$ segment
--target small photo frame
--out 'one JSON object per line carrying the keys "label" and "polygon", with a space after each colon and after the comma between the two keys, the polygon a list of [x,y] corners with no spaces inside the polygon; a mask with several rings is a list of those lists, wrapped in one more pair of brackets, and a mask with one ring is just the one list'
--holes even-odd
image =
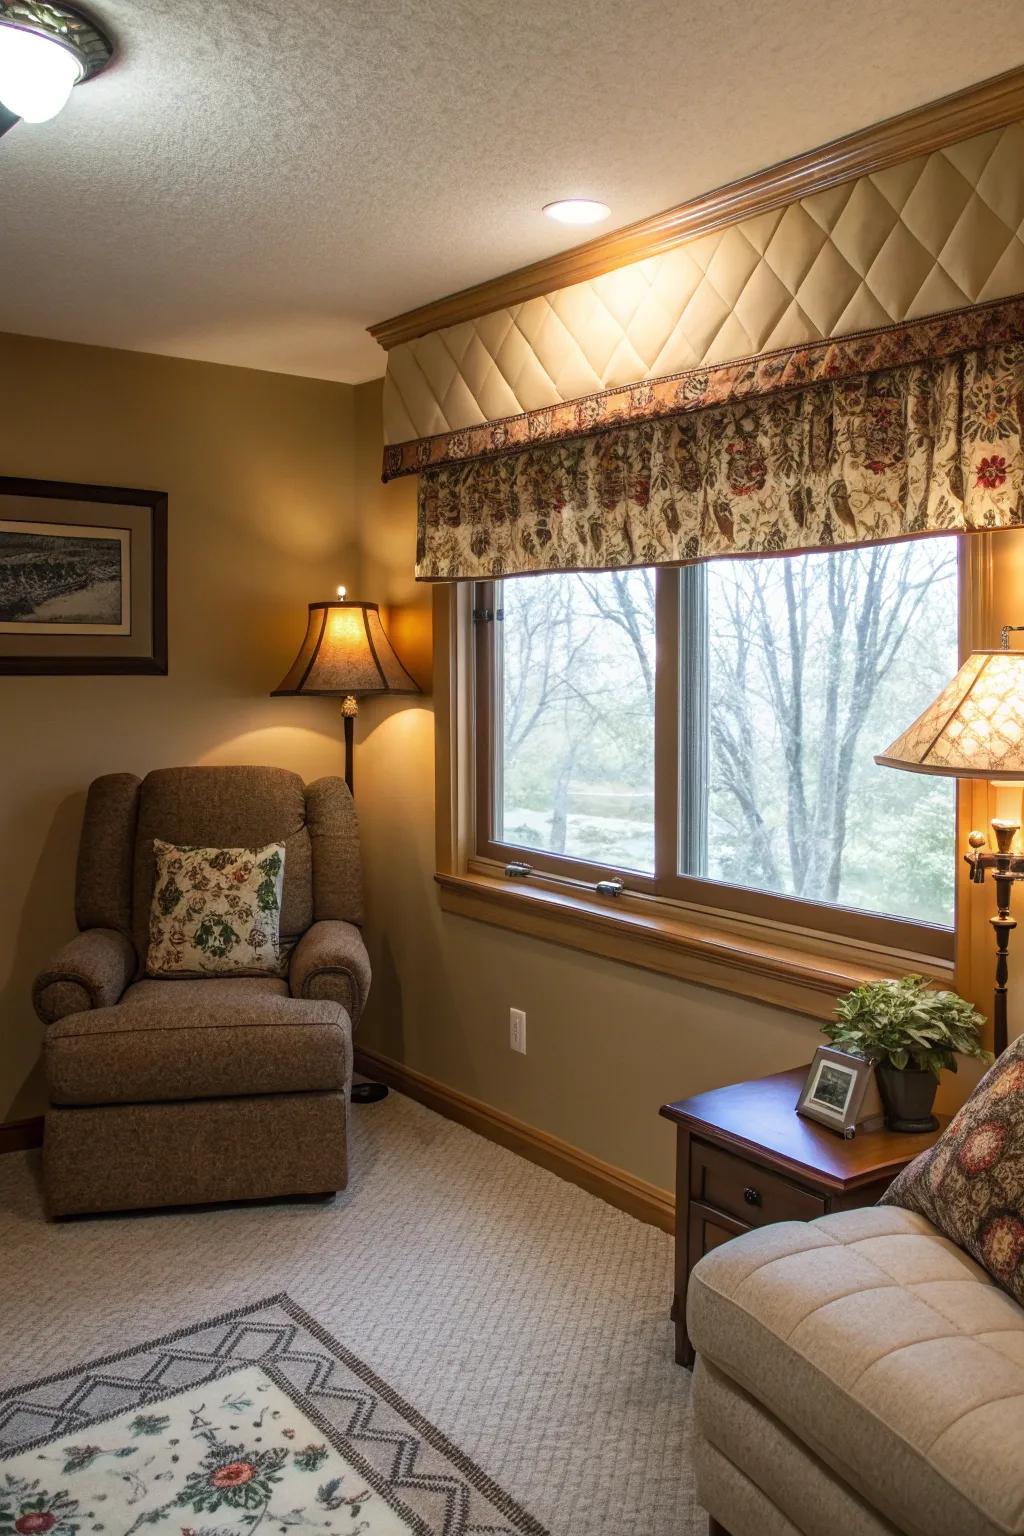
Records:
{"label": "small photo frame", "polygon": [[814,1120],[843,1136],[851,1136],[857,1132],[880,1128],[885,1121],[872,1063],[829,1046],[819,1046],[816,1052],[796,1108],[797,1113]]}

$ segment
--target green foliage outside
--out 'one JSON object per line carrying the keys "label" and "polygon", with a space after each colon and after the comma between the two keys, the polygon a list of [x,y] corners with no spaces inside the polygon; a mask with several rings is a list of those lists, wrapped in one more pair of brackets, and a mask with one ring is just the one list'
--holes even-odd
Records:
{"label": "green foliage outside", "polygon": [[[683,628],[692,660],[683,677],[682,729],[700,738],[705,768],[679,787],[699,834],[684,853],[684,871],[724,882],[948,926],[953,914],[954,787],[951,781],[879,768],[873,760],[953,676],[957,665],[957,570],[955,538],[936,538],[870,549],[708,563],[685,589]],[[502,776],[497,835],[514,845],[649,874],[654,868],[655,572],[642,570],[591,575],[525,577],[502,582],[500,707]]]}

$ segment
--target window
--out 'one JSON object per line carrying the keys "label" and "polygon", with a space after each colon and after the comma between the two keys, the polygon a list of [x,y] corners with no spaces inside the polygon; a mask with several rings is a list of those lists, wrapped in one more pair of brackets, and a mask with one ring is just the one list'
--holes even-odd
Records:
{"label": "window", "polygon": [[586,883],[617,877],[627,889],[944,955],[952,953],[955,787],[947,780],[880,769],[872,760],[955,673],[958,659],[958,540],[951,536],[851,550],[713,562],[688,569],[519,577],[477,588],[477,845],[481,855]]}

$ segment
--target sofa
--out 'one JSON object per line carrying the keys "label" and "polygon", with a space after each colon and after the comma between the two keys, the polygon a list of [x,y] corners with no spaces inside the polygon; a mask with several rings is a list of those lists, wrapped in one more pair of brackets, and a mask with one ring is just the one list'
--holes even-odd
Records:
{"label": "sofa", "polygon": [[891,1204],[757,1229],[706,1254],[691,1273],[687,1307],[688,1332],[698,1354],[693,1387],[694,1443],[698,1498],[711,1517],[710,1531],[740,1536],[1020,1536],[1024,1531],[1024,1309],[973,1258],[941,1234],[924,1215]]}
{"label": "sofa", "polygon": [[[280,768],[244,767],[175,767],[139,777],[124,772],[98,778],[88,790],[77,864],[75,906],[78,931],[36,979],[32,995],[45,1032],[44,1059],[49,1101],[44,1133],[43,1178],[48,1211],[56,1216],[157,1206],[332,1193],[345,1187],[348,1175],[347,1137],[353,1030],[367,998],[372,974],[361,934],[362,902],[358,829],[350,793],[341,778],[324,778],[310,784]],[[178,845],[220,848],[285,845],[279,931],[289,955],[286,974],[156,978],[145,975],[155,864],[154,839]]]}

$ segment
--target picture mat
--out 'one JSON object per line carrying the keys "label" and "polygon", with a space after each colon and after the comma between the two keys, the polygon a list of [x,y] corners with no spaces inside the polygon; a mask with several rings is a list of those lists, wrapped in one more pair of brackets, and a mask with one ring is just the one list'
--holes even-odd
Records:
{"label": "picture mat", "polygon": [[[0,634],[67,635],[129,635],[131,631],[131,530],[123,527],[78,525],[70,526],[66,523],[32,522],[0,519],[0,579],[8,553],[17,556],[17,549],[8,552],[4,547],[2,535],[9,534],[15,538],[42,539],[49,541],[99,542],[118,545],[118,603],[121,618],[116,622],[47,620],[29,615],[16,619],[5,618],[0,606]],[[73,588],[59,598],[48,598],[48,603],[59,600],[73,602],[85,593],[86,588]]]}
{"label": "picture mat", "polygon": [[52,658],[86,659],[110,657],[114,646],[119,657],[145,659],[153,653],[152,510],[149,506],[111,502],[75,500],[0,492],[0,525],[52,523],[66,530],[67,537],[76,537],[78,528],[115,527],[128,533],[130,546],[129,578],[131,607],[130,628],[125,634],[82,633],[79,626],[73,626],[71,633],[60,634],[47,625],[45,634],[26,624],[0,628],[0,654],[7,659]]}

